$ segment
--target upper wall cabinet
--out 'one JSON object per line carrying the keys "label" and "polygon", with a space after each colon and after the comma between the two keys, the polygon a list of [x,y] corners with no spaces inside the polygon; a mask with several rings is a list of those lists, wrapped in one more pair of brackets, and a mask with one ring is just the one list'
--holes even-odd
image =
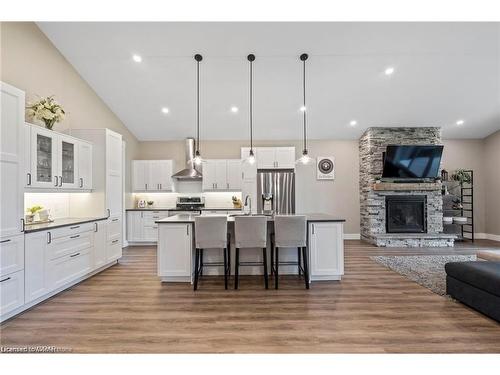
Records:
{"label": "upper wall cabinet", "polygon": [[[253,149],[257,163],[257,169],[295,169],[295,147],[257,147]],[[241,148],[242,158],[248,157],[249,151],[248,147]]]}
{"label": "upper wall cabinet", "polygon": [[162,192],[168,192],[173,190],[172,178],[171,177],[173,173],[173,160],[132,160],[132,179],[133,191],[138,192],[151,191]]}
{"label": "upper wall cabinet", "polygon": [[26,124],[25,133],[26,144],[29,145],[25,154],[29,162],[26,163],[26,187],[33,188],[42,188],[54,190],[66,189],[77,190],[88,190],[92,189],[92,144],[82,140],[63,134],[59,133],[34,125]]}
{"label": "upper wall cabinet", "polygon": [[20,234],[24,229],[24,205],[23,198],[24,142],[23,131],[25,104],[25,96],[24,92],[10,85],[0,82],[1,93],[0,108],[1,119],[0,120],[0,209],[0,238]]}
{"label": "upper wall cabinet", "polygon": [[238,191],[242,189],[242,164],[240,159],[232,159],[228,160],[224,159],[209,159],[203,161],[203,181],[202,186],[204,191]]}

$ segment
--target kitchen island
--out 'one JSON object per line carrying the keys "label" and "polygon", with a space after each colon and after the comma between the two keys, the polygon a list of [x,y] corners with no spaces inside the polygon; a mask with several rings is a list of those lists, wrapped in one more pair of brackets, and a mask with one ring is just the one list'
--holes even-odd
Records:
{"label": "kitchen island", "polygon": [[[178,214],[155,221],[158,225],[157,263],[159,276],[162,282],[181,282],[192,283],[194,266],[194,222],[197,215],[191,214]],[[304,214],[307,218],[307,238],[309,258],[309,267],[310,281],[333,280],[340,280],[344,272],[344,253],[343,226],[345,219],[338,218],[331,215],[311,213],[313,214]],[[259,260],[260,249],[246,249],[241,251],[241,260],[245,262],[245,256],[255,261]],[[234,259],[234,215],[228,214],[228,231],[231,235],[231,259]],[[297,252],[295,247],[294,249],[284,249],[280,253],[280,260],[296,260]],[[262,267],[246,267],[240,274],[252,274],[257,275],[262,273]],[[212,254],[207,250],[207,261],[219,260],[221,250],[214,250]],[[297,266],[284,266],[281,274],[297,274]],[[268,216],[268,235],[274,231],[274,216]],[[222,268],[211,268],[207,274],[222,275]],[[270,243],[268,239],[268,252],[270,248]],[[235,267],[231,265],[231,271]]]}

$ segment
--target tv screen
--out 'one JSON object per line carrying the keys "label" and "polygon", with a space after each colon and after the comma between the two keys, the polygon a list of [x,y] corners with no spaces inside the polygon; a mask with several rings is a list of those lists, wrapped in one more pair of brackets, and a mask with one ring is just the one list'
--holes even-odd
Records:
{"label": "tv screen", "polygon": [[406,178],[413,179],[434,178],[438,177],[440,163],[443,149],[443,145],[389,145],[386,150],[382,178]]}

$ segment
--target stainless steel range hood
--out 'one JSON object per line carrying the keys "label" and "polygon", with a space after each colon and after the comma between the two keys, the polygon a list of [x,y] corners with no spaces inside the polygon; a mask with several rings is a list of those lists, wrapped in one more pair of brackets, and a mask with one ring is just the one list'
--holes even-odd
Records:
{"label": "stainless steel range hood", "polygon": [[202,179],[202,174],[197,168],[193,161],[195,152],[195,140],[192,138],[187,138],[185,144],[186,150],[185,148],[186,156],[186,168],[174,174],[172,178],[183,181],[194,181]]}

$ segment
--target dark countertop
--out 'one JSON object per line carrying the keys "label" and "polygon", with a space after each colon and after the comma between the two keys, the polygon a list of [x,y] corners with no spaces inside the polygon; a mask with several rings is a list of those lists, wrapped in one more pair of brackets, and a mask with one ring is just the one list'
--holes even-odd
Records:
{"label": "dark countertop", "polygon": [[25,233],[29,233],[41,231],[79,224],[82,224],[90,222],[106,220],[108,217],[87,217],[85,218],[64,218],[56,219],[52,222],[48,223],[35,224],[29,225],[30,224],[25,225]]}
{"label": "dark countertop", "polygon": [[[127,208],[126,211],[184,211],[191,211],[186,209],[180,208],[172,207],[170,208]],[[242,208],[236,208],[232,207],[228,208],[216,207],[206,207],[194,211],[242,211]]]}
{"label": "dark countertop", "polygon": [[[178,214],[169,217],[158,220],[155,222],[160,224],[165,223],[194,223],[196,216],[200,216],[197,214]],[[327,214],[315,213],[311,213],[307,214],[303,214],[307,217],[307,222],[345,222],[345,219],[339,218],[332,215]],[[228,216],[228,222],[234,222],[234,217],[229,215]],[[268,221],[274,221],[274,216],[267,216]]]}

